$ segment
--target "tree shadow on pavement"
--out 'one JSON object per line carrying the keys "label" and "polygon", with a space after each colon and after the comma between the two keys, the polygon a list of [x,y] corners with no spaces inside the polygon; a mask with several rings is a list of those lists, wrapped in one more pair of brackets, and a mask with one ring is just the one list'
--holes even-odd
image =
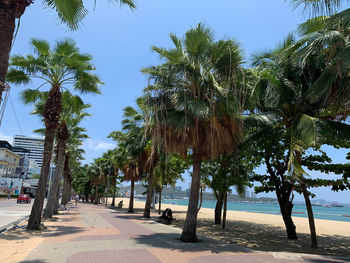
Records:
{"label": "tree shadow on pavement", "polygon": [[60,236],[77,233],[83,231],[83,228],[79,227],[69,226],[61,226],[53,225],[38,231],[28,231],[25,229],[17,229],[11,230],[7,232],[3,235],[1,235],[1,239],[8,240],[18,240],[29,239],[33,237],[43,237]]}
{"label": "tree shadow on pavement", "polygon": [[[207,219],[198,219],[197,229],[198,233],[217,240],[231,244],[236,244],[251,249],[261,251],[282,252],[302,253],[335,256],[346,257],[350,257],[350,237],[336,235],[332,236],[326,235],[318,236],[318,243],[319,247],[316,249],[312,249],[311,247],[310,235],[298,233],[298,240],[287,240],[285,229],[265,224],[259,224],[242,221],[228,221],[225,230],[222,229],[220,225],[213,224],[213,220]],[[175,227],[182,228],[183,224],[183,220],[174,222]]]}
{"label": "tree shadow on pavement", "polygon": [[142,245],[146,245],[155,248],[161,248],[175,250],[179,250],[182,252],[190,252],[211,251],[212,253],[231,252],[243,252],[248,253],[253,251],[233,244],[229,244],[208,238],[199,236],[199,241],[196,243],[187,243],[180,241],[180,233],[156,233],[149,235],[139,235],[134,237],[133,240]]}

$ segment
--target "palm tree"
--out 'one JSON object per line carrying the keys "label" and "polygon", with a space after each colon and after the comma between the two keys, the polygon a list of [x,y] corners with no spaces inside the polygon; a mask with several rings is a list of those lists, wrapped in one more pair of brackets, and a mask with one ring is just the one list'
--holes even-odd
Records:
{"label": "palm tree", "polygon": [[145,68],[142,72],[149,76],[151,83],[145,90],[149,99],[147,104],[150,108],[151,120],[148,124],[148,131],[152,136],[153,142],[167,152],[179,153],[184,158],[190,149],[193,156],[193,169],[190,198],[185,222],[181,238],[185,242],[197,242],[196,233],[201,164],[203,160],[212,159],[223,153],[230,153],[235,148],[237,140],[240,135],[240,123],[235,116],[241,111],[241,103],[245,94],[240,91],[240,80],[242,76],[242,57],[238,44],[232,40],[226,40],[214,41],[213,32],[202,24],[187,31],[183,40],[172,34],[170,35],[175,48],[169,49],[153,47],[153,50],[159,54],[165,63],[159,66]]}
{"label": "palm tree", "polygon": [[73,132],[68,140],[67,145],[67,152],[66,150],[63,172],[63,178],[64,176],[61,204],[66,205],[71,199],[72,181],[73,179],[72,174],[72,170],[80,170],[78,169],[81,165],[80,160],[84,160],[83,154],[86,152],[81,148],[83,145],[83,140],[89,137],[83,133],[86,129],[82,129],[82,134],[77,135]]}
{"label": "palm tree", "polygon": [[[35,2],[32,0],[0,0],[0,102],[2,98],[2,94],[5,89],[5,82],[7,74],[10,53],[12,45],[16,19],[20,19],[28,6]],[[88,11],[86,9],[82,0],[71,0],[67,1],[57,0],[42,0],[43,4],[56,12],[60,21],[68,25],[72,29],[74,30],[78,28],[82,19],[84,18]],[[121,5],[127,5],[132,9],[136,8],[135,1],[133,0],[114,0]]]}
{"label": "palm tree", "polygon": [[38,185],[37,196],[33,205],[31,214],[28,224],[28,229],[32,230],[39,229],[41,221],[41,216],[46,189],[49,169],[52,153],[55,132],[58,126],[62,108],[61,90],[72,88],[82,93],[90,93],[94,94],[99,93],[99,89],[98,85],[101,83],[98,77],[91,72],[95,69],[91,63],[92,57],[86,54],[81,54],[75,43],[71,40],[60,41],[51,49],[49,43],[43,40],[38,40],[32,39],[31,45],[34,50],[34,54],[24,56],[16,55],[11,58],[11,67],[8,74],[8,81],[17,84],[29,84],[32,79],[42,80],[42,84],[36,89],[28,89],[23,92],[23,96],[25,103],[29,103],[36,102],[40,97],[40,93],[39,89],[48,86],[49,88],[48,97],[43,109],[43,120],[45,124],[45,137],[43,163],[40,177]]}
{"label": "palm tree", "polygon": [[[51,218],[53,213],[57,212],[59,204],[58,198],[59,194],[60,179],[63,173],[64,163],[66,152],[66,147],[68,139],[73,135],[73,138],[77,138],[77,132],[85,131],[86,130],[76,125],[85,117],[90,115],[82,111],[91,106],[89,105],[85,105],[79,96],[74,96],[68,91],[62,92],[62,112],[59,125],[56,134],[56,139],[57,143],[56,148],[56,167],[53,182],[50,187],[47,204],[44,213],[44,217]],[[39,95],[40,99],[35,104],[35,109],[32,113],[41,116],[48,96],[48,92],[43,92]],[[45,135],[45,129],[38,129],[33,132],[43,135]]]}
{"label": "palm tree", "polygon": [[127,132],[128,135],[125,143],[130,155],[137,158],[139,168],[140,176],[142,173],[147,174],[147,185],[148,183],[147,195],[143,217],[148,218],[150,217],[150,210],[153,191],[153,174],[154,168],[157,164],[158,160],[158,156],[157,152],[152,143],[148,139],[145,133],[145,124],[149,115],[147,111],[147,107],[145,105],[145,98],[139,97],[136,101],[138,108],[138,110],[130,106],[124,108],[124,117],[122,121],[122,129]]}
{"label": "palm tree", "polygon": [[138,159],[133,159],[133,158],[129,156],[127,163],[123,168],[122,170],[124,175],[124,180],[129,181],[130,181],[131,185],[130,186],[130,197],[128,211],[130,213],[134,213],[134,195],[135,189],[134,191],[135,184],[139,179],[140,181],[141,174],[139,170],[139,166]]}
{"label": "palm tree", "polygon": [[111,158],[111,160],[113,167],[113,174],[114,172],[113,181],[113,197],[111,206],[114,207],[115,205],[115,200],[117,184],[117,179],[120,172],[123,168],[125,166],[126,160],[126,151],[124,145],[121,143],[117,145],[117,146],[113,151]]}
{"label": "palm tree", "polygon": [[[82,111],[87,108],[91,105],[86,105],[76,96],[68,96],[67,99],[63,95],[63,105],[68,104],[68,108],[63,107],[63,116],[61,116],[61,120],[57,130],[57,144],[56,167],[53,182],[50,189],[50,193],[44,212],[43,216],[47,218],[52,218],[53,213],[57,213],[59,205],[59,198],[60,180],[64,172],[64,166],[66,155],[68,141],[72,137],[73,140],[78,138],[75,136],[80,136],[80,140],[84,135],[80,133],[85,130],[85,129],[78,126],[84,117],[89,116],[86,112]],[[78,104],[75,100],[79,100]]]}
{"label": "palm tree", "polygon": [[303,67],[308,67],[307,61],[316,57],[318,61],[323,64],[323,70],[318,76],[317,80],[312,83],[312,87],[309,93],[310,99],[319,100],[333,113],[328,116],[329,119],[346,119],[350,112],[348,101],[350,97],[350,91],[348,83],[350,82],[349,74],[350,68],[349,60],[350,54],[348,50],[349,43],[349,31],[347,26],[350,21],[342,21],[334,24],[330,23],[334,16],[327,18],[319,17],[310,20],[299,26],[299,31],[303,37],[288,47],[282,54],[283,59],[291,57],[295,63],[299,63]]}
{"label": "palm tree", "polygon": [[108,203],[108,199],[110,188],[110,182],[112,178],[114,181],[113,186],[116,187],[115,182],[116,184],[116,178],[114,172],[112,172],[112,171],[115,166],[116,158],[115,153],[116,155],[115,150],[109,150],[103,154],[101,158],[103,160],[105,168],[105,174],[107,174],[106,177],[106,182],[107,180],[105,191],[105,204],[107,207]]}
{"label": "palm tree", "polygon": [[99,166],[100,164],[100,158],[96,158],[91,166],[89,166],[90,184],[92,189],[94,189],[94,204],[99,204],[100,202],[100,188],[103,184],[104,176],[103,172],[103,168]]}
{"label": "palm tree", "polygon": [[326,15],[333,14],[343,7],[344,3],[348,1],[346,0],[290,0],[290,1],[295,8],[297,8],[301,6],[304,6],[304,11],[311,11],[312,14],[317,15]]}
{"label": "palm tree", "polygon": [[[326,66],[324,59],[323,54],[317,53],[311,54],[304,63],[297,63],[290,57],[285,57],[281,58],[283,48],[257,56],[254,64],[260,66],[260,76],[253,94],[257,97],[258,109],[265,111],[254,116],[270,124],[279,124],[284,128],[287,138],[288,151],[289,156],[288,163],[288,176],[292,178],[298,183],[300,192],[304,195],[308,215],[311,234],[312,247],[317,247],[316,231],[310,199],[305,177],[306,173],[303,169],[301,165],[302,156],[307,149],[312,146],[319,147],[322,137],[320,134],[328,132],[332,129],[337,128],[341,133],[342,125],[334,126],[332,122],[328,120],[329,111],[325,106],[320,99],[312,98],[309,96],[312,85],[316,82]],[[291,37],[284,44],[287,46],[294,43]]]}
{"label": "palm tree", "polygon": [[[61,204],[65,205],[70,201],[71,197],[71,181],[72,183],[71,171],[72,167],[79,165],[79,160],[84,160],[83,155],[85,152],[82,148],[84,140],[89,138],[86,133],[86,129],[78,126],[81,120],[85,117],[90,115],[84,112],[81,112],[74,117],[75,118],[70,118],[69,123],[69,137],[65,146],[65,154],[63,168],[63,186]],[[83,109],[86,108],[90,105],[84,105]]]}
{"label": "palm tree", "polygon": [[108,136],[118,143],[118,148],[122,151],[120,158],[121,158],[120,163],[123,167],[121,169],[124,175],[124,181],[131,181],[131,191],[128,212],[133,214],[134,210],[134,188],[135,184],[141,177],[143,173],[143,169],[145,166],[147,160],[147,156],[143,153],[142,140],[143,133],[140,133],[140,129],[132,129],[128,132],[124,132],[116,131],[118,132],[113,132]]}

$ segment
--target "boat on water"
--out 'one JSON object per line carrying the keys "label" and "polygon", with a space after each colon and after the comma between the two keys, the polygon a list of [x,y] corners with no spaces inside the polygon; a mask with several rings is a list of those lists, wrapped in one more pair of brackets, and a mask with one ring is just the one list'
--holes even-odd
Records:
{"label": "boat on water", "polygon": [[344,205],[339,204],[335,203],[330,206],[335,207],[344,207]]}

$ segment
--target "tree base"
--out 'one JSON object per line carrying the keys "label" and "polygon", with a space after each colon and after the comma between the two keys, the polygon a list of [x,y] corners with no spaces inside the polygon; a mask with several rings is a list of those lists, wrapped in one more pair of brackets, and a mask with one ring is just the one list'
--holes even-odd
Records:
{"label": "tree base", "polygon": [[298,240],[298,238],[296,234],[287,234],[288,240]]}
{"label": "tree base", "polygon": [[194,243],[198,242],[198,239],[196,235],[195,236],[191,235],[182,234],[181,238],[179,239],[182,241],[186,243]]}

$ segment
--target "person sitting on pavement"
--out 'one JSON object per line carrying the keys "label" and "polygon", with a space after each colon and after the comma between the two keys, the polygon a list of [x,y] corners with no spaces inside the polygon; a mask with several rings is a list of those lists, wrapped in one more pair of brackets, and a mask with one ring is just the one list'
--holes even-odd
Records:
{"label": "person sitting on pavement", "polygon": [[172,216],[172,210],[169,208],[167,208],[167,209],[163,211],[162,216],[159,217],[161,223],[170,224],[171,224],[174,219]]}

